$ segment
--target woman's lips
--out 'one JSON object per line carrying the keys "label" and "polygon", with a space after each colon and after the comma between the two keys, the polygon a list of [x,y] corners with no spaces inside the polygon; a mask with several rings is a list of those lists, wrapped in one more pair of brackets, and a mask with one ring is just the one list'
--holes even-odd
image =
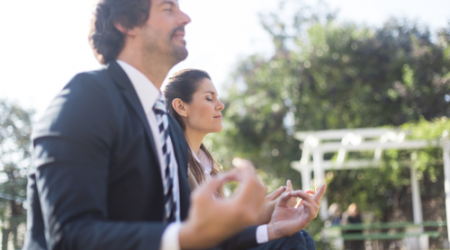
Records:
{"label": "woman's lips", "polygon": [[222,119],[222,116],[215,116],[214,118]]}

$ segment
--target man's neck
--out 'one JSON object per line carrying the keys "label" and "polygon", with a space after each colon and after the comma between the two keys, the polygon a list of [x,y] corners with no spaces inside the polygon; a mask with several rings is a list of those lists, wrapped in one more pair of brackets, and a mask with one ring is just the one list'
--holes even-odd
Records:
{"label": "man's neck", "polygon": [[163,82],[167,76],[168,73],[172,66],[168,66],[163,63],[158,63],[153,60],[147,60],[141,55],[133,53],[121,53],[117,59],[125,62],[129,64],[138,70],[148,78],[153,84],[158,89],[160,89]]}

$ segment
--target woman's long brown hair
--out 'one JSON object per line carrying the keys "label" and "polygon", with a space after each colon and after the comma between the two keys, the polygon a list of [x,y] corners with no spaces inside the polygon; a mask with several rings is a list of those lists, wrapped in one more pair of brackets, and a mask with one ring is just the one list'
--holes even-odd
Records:
{"label": "woman's long brown hair", "polygon": [[[192,69],[186,69],[177,72],[169,78],[164,90],[164,94],[166,99],[166,107],[169,114],[173,116],[185,133],[186,129],[186,126],[181,116],[175,110],[172,105],[173,100],[178,98],[179,99],[186,103],[191,103],[194,94],[198,89],[201,81],[205,79],[211,79],[208,73],[202,70]],[[193,154],[192,150],[189,150],[188,159],[189,167],[199,185],[205,180],[205,175],[202,167]],[[221,167],[206,148],[202,142],[200,148],[206,155],[208,159],[214,167],[212,168],[211,175],[215,175],[223,171]],[[220,190],[219,195],[223,197],[223,190]]]}

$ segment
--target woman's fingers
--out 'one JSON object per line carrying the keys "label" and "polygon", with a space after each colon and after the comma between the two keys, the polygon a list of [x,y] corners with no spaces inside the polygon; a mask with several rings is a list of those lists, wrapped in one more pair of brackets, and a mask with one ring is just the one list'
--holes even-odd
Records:
{"label": "woman's fingers", "polygon": [[296,197],[295,194],[295,192],[286,192],[282,194],[278,202],[278,206],[282,206],[287,207],[289,204],[289,202],[292,197]]}
{"label": "woman's fingers", "polygon": [[293,191],[292,184],[290,180],[287,180],[286,185],[286,191],[289,192]]}
{"label": "woman's fingers", "polygon": [[[312,201],[312,196],[300,190],[296,190],[298,191],[286,192],[281,196],[280,201],[280,205],[283,206],[288,206],[290,207],[297,208],[303,205],[304,200],[306,200],[310,202],[310,203],[314,203],[313,199]],[[290,204],[293,198],[300,198],[300,199],[295,206],[293,203],[292,205]]]}
{"label": "woman's fingers", "polygon": [[326,188],[326,184],[323,184],[317,191],[313,197],[314,201],[318,204],[320,205],[320,201],[321,201],[323,195],[324,195]]}
{"label": "woman's fingers", "polygon": [[316,188],[316,191],[309,190],[305,192],[304,192],[300,190],[289,192],[291,193],[291,197],[297,197],[301,199],[292,207],[298,208],[305,204],[305,202],[309,202],[308,203],[317,205],[319,208],[321,201],[322,197],[326,189],[326,184],[323,184],[320,188]]}
{"label": "woman's fingers", "polygon": [[310,214],[309,215],[313,217],[311,219],[315,218],[315,216],[316,218],[319,210],[319,206],[316,204],[305,201],[304,200],[303,205],[304,207],[309,210]]}
{"label": "woman's fingers", "polygon": [[294,191],[292,192],[294,197],[298,197],[302,199],[311,203],[313,203],[314,202],[313,197],[314,196],[311,196],[307,193],[300,190],[296,191]]}
{"label": "woman's fingers", "polygon": [[[286,192],[292,192],[293,190],[293,188],[291,180],[287,180],[286,185]],[[291,207],[295,207],[297,202],[295,197],[293,197],[293,199],[292,197],[288,203],[288,206]]]}
{"label": "woman's fingers", "polygon": [[315,191],[309,190],[307,190],[306,193],[311,194],[309,195],[314,196],[315,195]]}
{"label": "woman's fingers", "polygon": [[300,207],[303,203],[303,201],[302,203],[303,199],[299,199],[299,200],[295,206],[295,208],[296,208]]}

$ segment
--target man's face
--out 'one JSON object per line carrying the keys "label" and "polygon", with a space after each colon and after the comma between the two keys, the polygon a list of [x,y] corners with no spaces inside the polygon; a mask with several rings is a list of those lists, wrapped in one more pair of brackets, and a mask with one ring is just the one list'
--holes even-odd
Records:
{"label": "man's face", "polygon": [[150,16],[146,23],[141,28],[140,34],[144,45],[144,53],[153,58],[161,60],[161,62],[168,61],[174,65],[186,58],[188,54],[186,47],[186,42],[184,38],[185,33],[184,28],[191,20],[188,16],[179,9],[178,0],[151,0]]}

